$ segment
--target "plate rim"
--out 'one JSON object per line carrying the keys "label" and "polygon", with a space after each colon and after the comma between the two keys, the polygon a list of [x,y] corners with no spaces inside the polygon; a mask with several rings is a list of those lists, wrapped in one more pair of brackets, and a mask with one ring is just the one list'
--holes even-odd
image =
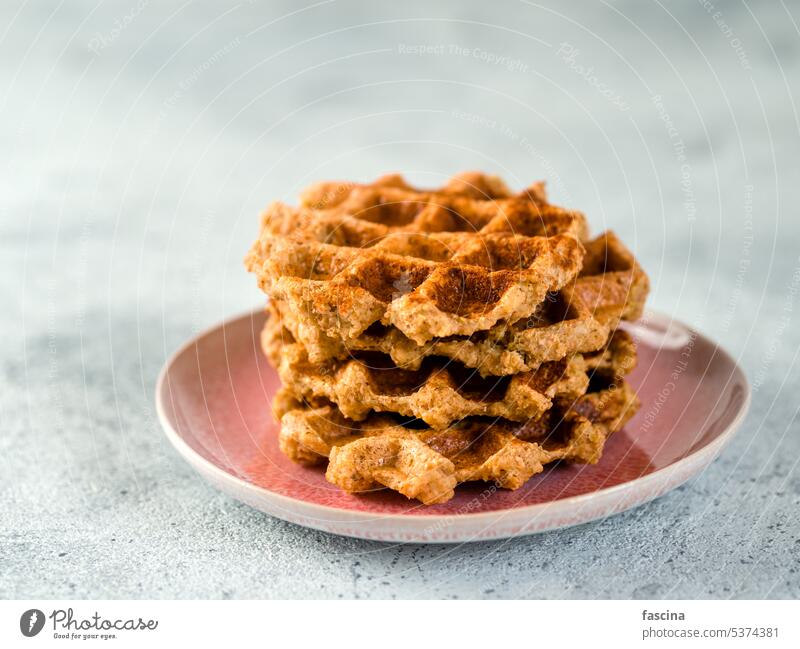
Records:
{"label": "plate rim", "polygon": [[[324,505],[285,495],[247,481],[221,468],[195,451],[173,426],[166,412],[164,403],[170,369],[182,354],[206,337],[239,321],[256,317],[264,309],[256,308],[234,315],[203,329],[180,345],[165,361],[159,372],[155,388],[155,405],[157,417],[166,436],[179,455],[203,477],[215,479],[214,485],[234,498],[266,513],[299,525],[341,535],[373,540],[378,538],[331,530],[322,526],[315,526],[312,521],[300,523],[272,511],[268,512],[243,499],[240,492],[253,491],[268,499],[284,503],[287,510],[300,507],[308,512],[329,513],[327,520],[333,523],[343,522],[343,517],[354,523],[401,521],[405,524],[425,523],[424,527],[435,527],[437,523],[464,521],[474,523],[495,520],[509,514],[533,516],[550,507],[569,508],[578,507],[602,496],[606,498],[654,483],[663,481],[668,487],[617,511],[611,511],[571,523],[521,531],[514,535],[501,532],[496,536],[476,536],[473,540],[478,541],[527,535],[578,525],[619,513],[648,502],[683,484],[715,459],[717,455],[732,438],[749,412],[752,400],[752,388],[745,372],[732,355],[718,342],[675,318],[657,310],[647,309],[643,320],[677,323],[712,344],[742,378],[745,390],[744,399],[738,411],[727,427],[712,440],[692,453],[646,475],[618,484],[587,493],[529,505],[476,513],[432,514],[409,516],[404,514],[362,511]],[[432,542],[463,542],[463,540],[444,538]],[[678,480],[673,484],[666,477],[677,473]],[[220,483],[226,483],[231,489],[225,490]],[[681,468],[689,469],[684,476]],[[415,542],[426,542],[423,538]]]}

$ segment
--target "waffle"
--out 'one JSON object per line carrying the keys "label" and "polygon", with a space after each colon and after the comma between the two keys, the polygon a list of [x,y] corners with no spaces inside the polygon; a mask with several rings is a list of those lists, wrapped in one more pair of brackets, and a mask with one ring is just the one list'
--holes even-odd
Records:
{"label": "waffle", "polygon": [[343,416],[356,420],[364,420],[371,411],[392,412],[421,419],[433,428],[441,429],[466,416],[483,416],[500,417],[514,421],[523,421],[539,416],[551,407],[553,398],[573,398],[585,393],[588,383],[585,361],[581,355],[574,355],[541,365],[535,370],[508,377],[481,378],[478,374],[459,363],[429,356],[417,371],[397,368],[386,355],[371,353],[360,354],[343,361],[311,363],[303,345],[295,342],[288,331],[280,332],[280,321],[269,318],[261,338],[264,351],[276,366],[283,385],[299,399],[327,400],[336,403]]}
{"label": "waffle", "polygon": [[[444,260],[435,261],[374,248],[360,248],[276,238],[258,250],[260,255],[250,266],[271,298],[281,301],[306,321],[313,321],[325,332],[346,339],[358,336],[376,323],[394,326],[420,345],[435,337],[466,335],[492,327],[500,321],[514,322],[531,314],[549,292],[560,289],[573,279],[581,267],[583,248],[576,239],[562,234],[551,238],[508,235],[483,235],[461,233]],[[405,238],[409,247],[418,250],[415,241]]]}
{"label": "waffle", "polygon": [[537,183],[517,194],[513,195],[499,178],[474,172],[468,172],[453,177],[444,187],[434,190],[419,189],[408,185],[400,175],[385,176],[368,185],[342,182],[328,182],[315,184],[301,194],[300,207],[315,210],[318,216],[334,217],[347,216],[366,222],[384,224],[395,231],[432,232],[513,232],[529,236],[541,235],[548,236],[559,233],[570,232],[584,239],[587,231],[586,219],[580,212],[564,209],[547,203],[543,183]]}
{"label": "waffle", "polygon": [[[480,200],[511,199],[514,195],[500,177],[473,171],[460,173],[454,176],[441,188],[433,189],[423,189],[410,186],[400,174],[384,175],[371,184],[360,184],[344,181],[327,181],[315,183],[300,193],[300,205],[318,209],[333,208],[351,198],[354,192],[400,190],[420,195],[438,198],[450,196],[465,196]],[[546,200],[544,184],[538,181],[515,196],[523,199],[545,204]]]}
{"label": "waffle", "polygon": [[572,306],[558,294],[550,294],[531,316],[511,326],[501,324],[468,337],[436,338],[420,346],[394,327],[373,325],[361,335],[346,341],[329,336],[312,322],[304,322],[291,311],[276,302],[271,307],[295,339],[301,340],[313,362],[348,358],[355,352],[376,352],[388,355],[398,367],[413,370],[419,369],[426,357],[435,356],[447,358],[477,370],[483,376],[503,376],[537,369],[544,362],[557,360],[572,354],[593,351],[601,347],[608,335],[609,328],[579,306]]}
{"label": "waffle", "polygon": [[284,384],[272,403],[281,424],[281,450],[295,462],[327,465],[327,479],[349,492],[361,492],[385,486],[428,504],[447,501],[458,483],[483,479],[514,490],[552,461],[597,463],[607,436],[622,427],[640,405],[624,378],[636,363],[635,345],[618,323],[641,317],[650,281],[633,256],[611,231],[590,240],[584,215],[549,204],[541,182],[515,194],[496,176],[472,172],[455,176],[439,189],[411,187],[400,175],[385,176],[370,184],[321,182],[305,190],[297,207],[275,202],[263,213],[261,231],[244,262],[269,298],[268,317],[260,342]]}
{"label": "waffle", "polygon": [[503,488],[517,489],[550,462],[561,460],[575,463],[592,464],[600,460],[606,437],[626,424],[639,407],[638,399],[626,382],[616,387],[596,388],[571,403],[559,402],[538,419],[523,424],[483,418],[468,418],[443,431],[430,428],[414,428],[387,415],[373,415],[360,423],[347,419],[333,406],[289,410],[281,420],[280,446],[283,452],[293,460],[307,464],[323,463],[328,457],[327,480],[350,492],[364,492],[384,486],[427,504],[442,503],[452,498],[457,484],[477,480],[490,481]]}
{"label": "waffle", "polygon": [[574,282],[557,293],[549,294],[530,316],[509,326],[503,323],[468,337],[436,338],[420,345],[403,334],[398,328],[376,324],[357,336],[345,339],[328,333],[320,321],[304,318],[275,300],[274,306],[293,337],[302,342],[312,362],[349,358],[352,352],[370,351],[388,354],[397,366],[414,370],[419,368],[426,357],[434,355],[448,358],[478,370],[481,375],[501,376],[534,370],[543,363],[560,359],[567,355],[594,351],[602,347],[612,329],[616,327],[620,319],[635,319],[640,317],[648,290],[648,280],[633,256],[612,232],[608,232],[586,243],[586,254],[581,272]]}
{"label": "waffle", "polygon": [[335,405],[321,401],[304,405],[283,389],[276,398],[274,406],[281,421],[280,448],[293,461],[309,465],[328,463],[326,476],[329,481],[350,492],[368,491],[384,486],[427,504],[446,502],[452,498],[456,484],[477,480],[490,481],[503,488],[517,489],[550,462],[561,460],[576,463],[592,464],[599,461],[607,437],[624,426],[639,408],[638,398],[622,376],[634,368],[636,360],[635,348],[628,334],[618,331],[611,336],[605,348],[585,359],[592,378],[588,391],[574,400],[560,398],[541,416],[522,423],[482,417],[468,417],[443,430],[424,426],[417,420],[404,420],[395,416],[375,413],[360,421],[349,420]]}
{"label": "waffle", "polygon": [[[491,328],[499,322],[514,322],[531,314],[549,291],[558,290],[575,277],[582,264],[583,248],[578,240],[586,237],[584,216],[546,204],[541,189],[506,198],[490,198],[505,192],[496,188],[485,201],[464,192],[423,192],[380,181],[370,186],[348,186],[341,200],[324,209],[273,204],[263,215],[261,235],[246,258],[246,266],[257,275],[260,286],[274,299],[282,301],[304,321],[313,322],[327,335],[345,340],[359,336],[375,323],[394,326],[419,345],[435,337],[466,335]],[[493,184],[482,175],[478,186]],[[327,195],[331,191],[324,189],[312,193]],[[309,201],[317,206],[323,199]]]}
{"label": "waffle", "polygon": [[[636,346],[630,334],[618,328],[610,334],[601,349],[589,354],[583,355],[584,366],[589,380],[597,379],[610,385],[618,383],[636,367],[637,357]],[[280,366],[284,344],[296,344],[289,337],[288,332],[281,331],[280,327],[268,320],[261,331],[261,344],[262,350],[275,367]],[[325,399],[298,396],[285,387],[281,387],[273,401],[273,413],[278,420],[290,410],[299,408],[303,405],[325,403]],[[273,311],[268,308],[268,313]]]}

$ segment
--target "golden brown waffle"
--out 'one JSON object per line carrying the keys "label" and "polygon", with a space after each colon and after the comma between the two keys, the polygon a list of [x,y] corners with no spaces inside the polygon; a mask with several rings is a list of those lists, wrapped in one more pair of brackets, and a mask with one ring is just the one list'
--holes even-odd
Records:
{"label": "golden brown waffle", "polygon": [[418,345],[393,326],[374,325],[361,335],[346,341],[328,336],[313,322],[303,321],[276,301],[271,304],[272,317],[281,319],[283,324],[296,340],[301,340],[312,362],[323,362],[333,359],[347,359],[355,352],[378,352],[389,355],[398,367],[415,370],[419,368],[425,358],[433,355],[448,358],[478,370],[482,376],[503,376],[536,369],[544,362],[558,360],[572,354],[593,351],[601,347],[608,336],[609,328],[580,305],[573,306],[566,302],[559,293],[548,296],[531,316],[512,325],[500,324],[484,332],[478,332],[468,337],[435,338],[422,345]]}
{"label": "golden brown waffle", "polygon": [[620,319],[637,319],[641,314],[648,290],[648,280],[633,256],[612,232],[608,232],[586,243],[587,252],[580,275],[560,292],[548,295],[530,316],[511,325],[504,323],[466,337],[435,338],[421,345],[414,342],[395,327],[375,324],[358,336],[347,338],[329,334],[321,321],[304,317],[276,300],[273,306],[279,311],[284,325],[306,348],[310,359],[314,362],[347,358],[355,351],[374,351],[390,355],[397,366],[417,370],[426,356],[435,355],[452,359],[472,368],[477,368],[482,375],[500,376],[533,370],[543,363],[560,359],[570,354],[591,352],[603,346],[611,329],[617,326]]}
{"label": "golden brown waffle", "polygon": [[[636,346],[630,334],[623,330],[619,329],[612,332],[601,349],[589,354],[583,355],[585,369],[590,380],[597,379],[610,385],[621,382],[621,379],[635,369],[637,361]],[[284,343],[294,344],[288,333],[280,330],[274,323],[266,322],[261,333],[261,348],[275,367],[281,363],[281,352]],[[317,399],[306,397],[298,397],[284,387],[277,394],[273,401],[273,412],[278,420],[289,410],[299,408],[304,403],[324,403],[326,399]]]}
{"label": "golden brown waffle", "polygon": [[617,329],[620,320],[640,317],[649,288],[648,279],[633,256],[611,231],[589,241],[584,215],[548,204],[542,183],[514,195],[499,178],[473,172],[456,176],[438,189],[410,187],[400,176],[386,176],[370,184],[320,183],[304,191],[298,208],[275,202],[263,215],[261,233],[245,261],[271,300],[261,343],[285,384],[272,404],[281,421],[280,447],[292,460],[308,463],[328,463],[327,479],[354,493],[384,485],[428,504],[448,500],[459,482],[488,479],[503,487],[517,488],[547,463],[558,460],[591,463],[599,460],[607,435],[623,426],[638,408],[638,399],[623,378],[637,362],[631,337]]}
{"label": "golden brown waffle", "polygon": [[454,487],[461,482],[480,480],[491,481],[503,488],[517,489],[550,462],[559,460],[591,464],[599,461],[606,438],[625,424],[639,407],[638,398],[625,381],[612,387],[600,383],[574,402],[560,401],[540,418],[523,424],[483,418],[468,418],[444,430],[413,427],[387,415],[373,415],[361,422],[346,419],[335,406],[290,409],[281,419],[280,445],[283,452],[294,461],[310,464],[328,462],[326,477],[331,482],[350,492],[364,492],[384,486],[427,504],[445,502],[454,496]]}
{"label": "golden brown waffle", "polygon": [[516,489],[550,462],[561,460],[578,463],[597,463],[607,437],[624,426],[639,408],[638,398],[622,377],[636,365],[635,345],[627,333],[618,330],[610,338],[604,349],[586,357],[586,363],[592,378],[587,393],[575,399],[557,399],[553,407],[541,416],[521,424],[502,419],[469,417],[443,430],[426,427],[418,421],[402,420],[396,416],[374,413],[359,422],[346,418],[336,406],[323,400],[304,405],[283,389],[275,398],[274,408],[281,421],[280,445],[283,452],[294,461],[306,464],[329,463],[326,475],[329,481],[351,492],[366,491],[385,486],[430,505],[450,500],[457,483],[476,480],[493,481],[500,487]]}
{"label": "golden brown waffle", "polygon": [[[421,196],[435,197],[450,196],[465,196],[480,200],[511,199],[514,195],[499,176],[474,171],[460,173],[454,176],[441,188],[433,189],[423,189],[410,186],[400,174],[389,174],[379,178],[371,184],[360,184],[344,181],[326,181],[313,184],[301,192],[300,199],[301,205],[321,209],[335,207],[350,198],[354,191],[384,191],[388,189],[403,190]],[[546,204],[544,183],[538,181],[515,196],[523,199]]]}
{"label": "golden brown waffle", "polygon": [[[492,257],[501,254],[509,259],[501,259],[501,265],[511,262],[520,267],[520,253],[511,245],[522,238],[568,235],[584,240],[587,233],[585,218],[579,213],[570,213],[550,205],[545,207],[558,211],[545,217],[538,213],[544,208],[532,203],[521,203],[525,208],[508,212],[500,211],[496,202],[489,203],[483,209],[491,208],[493,214],[485,224],[453,224],[450,209],[445,210],[445,219],[437,223],[434,218],[398,225],[390,210],[398,208],[398,204],[383,204],[383,221],[366,219],[364,214],[346,212],[344,207],[328,210],[318,210],[292,207],[278,202],[271,205],[262,216],[262,229],[259,243],[254,248],[272,245],[274,238],[285,238],[297,242],[316,242],[345,247],[368,248],[435,261],[446,261],[460,248],[466,247],[471,256],[491,263]],[[475,245],[477,233],[489,240],[488,246]],[[468,204],[479,203],[473,199],[464,199]],[[434,204],[427,204],[428,208],[439,208]],[[473,263],[463,258],[464,263]]]}
{"label": "golden brown waffle", "polygon": [[498,177],[468,171],[453,177],[443,188],[433,190],[419,189],[408,185],[400,175],[385,176],[370,184],[359,184],[343,182],[327,182],[314,185],[301,193],[301,207],[315,210],[317,216],[333,217],[348,216],[362,221],[383,224],[395,231],[420,232],[511,232],[528,236],[547,236],[569,232],[583,239],[587,231],[585,217],[579,212],[551,205],[547,202],[543,183],[537,183],[517,194],[512,194]]}
{"label": "golden brown waffle", "polygon": [[[306,321],[313,321],[326,333],[346,339],[356,337],[378,322],[396,327],[419,345],[434,337],[469,334],[492,327],[500,321],[514,322],[531,314],[549,291],[559,290],[576,275],[582,264],[583,247],[575,238],[564,235],[549,238],[506,235],[479,235],[462,233],[446,260],[433,261],[377,249],[294,241],[289,238],[263,238],[248,258],[250,269],[256,272],[261,285],[273,299],[286,302],[288,308]],[[416,251],[420,248],[406,237],[407,244]]]}
{"label": "golden brown waffle", "polygon": [[[556,291],[574,278],[582,264],[583,247],[576,239],[585,238],[586,226],[583,215],[545,204],[541,188],[512,197],[493,198],[508,192],[484,175],[465,185],[463,176],[451,183],[456,187],[484,187],[490,191],[484,200],[465,190],[419,192],[397,182],[380,181],[370,186],[343,185],[340,201],[325,209],[293,208],[276,202],[264,214],[261,235],[246,258],[247,267],[257,275],[261,287],[274,299],[284,302],[301,319],[312,323],[328,336],[345,340],[359,336],[374,322],[394,326],[419,345],[435,337],[466,335],[491,328],[499,322],[514,322],[531,314],[549,291]],[[329,195],[326,188],[311,193]],[[307,201],[318,206],[323,198]]]}
{"label": "golden brown waffle", "polygon": [[539,416],[550,407],[555,397],[574,398],[584,393],[588,385],[585,363],[582,356],[576,355],[542,365],[535,370],[508,377],[481,378],[476,372],[458,363],[428,356],[417,371],[397,368],[386,355],[371,353],[362,354],[343,361],[311,363],[303,346],[293,341],[289,332],[280,330],[280,322],[269,318],[261,340],[265,352],[275,364],[284,387],[298,399],[325,399],[336,404],[344,417],[362,421],[372,411],[392,412],[421,419],[434,428],[440,429],[464,417],[482,415],[522,421]]}

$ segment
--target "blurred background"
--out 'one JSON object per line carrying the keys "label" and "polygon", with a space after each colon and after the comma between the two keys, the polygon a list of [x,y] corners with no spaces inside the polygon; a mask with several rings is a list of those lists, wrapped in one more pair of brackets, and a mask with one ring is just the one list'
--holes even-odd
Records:
{"label": "blurred background", "polygon": [[[756,597],[800,595],[797,569],[800,437],[797,416],[800,285],[800,119],[800,7],[783,1],[446,2],[156,2],[149,0],[33,2],[0,5],[0,294],[4,316],[0,321],[0,594],[9,597],[358,597],[499,597]],[[172,452],[155,418],[152,390],[163,361],[190,335],[263,302],[241,259],[257,233],[259,212],[272,200],[294,201],[300,188],[316,180],[338,178],[367,181],[387,172],[404,172],[413,183],[432,186],[467,168],[500,174],[516,189],[545,178],[553,202],[585,212],[595,232],[612,227],[635,252],[652,279],[650,306],[679,318],[719,341],[744,367],[754,387],[754,408],[732,445],[704,475],[655,503],[606,521],[530,539],[457,548],[391,547],[326,536],[271,519],[212,491]]]}

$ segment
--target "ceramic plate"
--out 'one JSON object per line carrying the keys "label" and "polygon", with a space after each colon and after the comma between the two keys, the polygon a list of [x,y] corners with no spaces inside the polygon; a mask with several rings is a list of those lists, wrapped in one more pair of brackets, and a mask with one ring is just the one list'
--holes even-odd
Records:
{"label": "ceramic plate", "polygon": [[174,447],[203,477],[229,495],[271,515],[302,525],[342,535],[395,542],[460,542],[511,537],[579,524],[626,510],[666,493],[702,470],[715,458],[744,418],[751,396],[746,378],[733,359],[710,340],[666,316],[650,312],[639,322],[625,326],[638,342],[639,366],[628,378],[642,400],[642,408],[626,427],[611,437],[599,465],[551,465],[517,491],[506,491],[485,483],[460,485],[449,503],[427,507],[386,489],[353,496],[326,482],[322,468],[308,468],[290,462],[278,449],[277,428],[268,405],[280,381],[259,350],[258,336],[266,315],[260,311],[227,321],[188,342],[164,366],[157,385],[156,400],[160,421]]}

